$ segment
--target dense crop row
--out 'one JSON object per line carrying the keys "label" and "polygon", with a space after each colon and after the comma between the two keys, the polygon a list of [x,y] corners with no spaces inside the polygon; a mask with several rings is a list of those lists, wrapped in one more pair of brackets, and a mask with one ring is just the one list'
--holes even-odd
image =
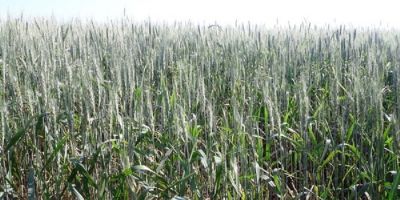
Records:
{"label": "dense crop row", "polygon": [[30,20],[15,19],[0,22],[1,123],[0,158],[0,196],[22,198],[149,199],[153,198],[228,199],[293,199],[310,197],[314,199],[359,198],[397,198],[399,181],[400,113],[400,49],[399,32],[386,30],[337,27],[316,28],[306,24],[295,27],[276,27],[272,29],[248,25],[239,25],[231,27],[201,26],[190,24],[154,25],[148,22],[141,24],[125,21],[103,24],[75,22],[62,25],[50,20]]}

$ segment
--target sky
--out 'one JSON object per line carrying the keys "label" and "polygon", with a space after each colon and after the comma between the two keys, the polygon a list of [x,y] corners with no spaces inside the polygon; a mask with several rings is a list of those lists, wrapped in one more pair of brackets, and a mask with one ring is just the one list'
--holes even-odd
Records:
{"label": "sky", "polygon": [[148,20],[164,22],[185,21],[189,21],[197,23],[204,23],[233,24],[237,21],[240,22],[271,25],[277,24],[298,24],[304,22],[310,22],[315,25],[336,24],[346,24],[354,26],[379,26],[400,28],[400,0],[398,4],[395,0],[274,0],[162,0],[0,0],[0,17],[5,18],[8,16],[17,17],[23,13],[24,17],[47,17],[52,16],[60,20],[78,19],[93,19],[97,21],[106,21],[112,19],[120,19],[125,16],[136,21]]}

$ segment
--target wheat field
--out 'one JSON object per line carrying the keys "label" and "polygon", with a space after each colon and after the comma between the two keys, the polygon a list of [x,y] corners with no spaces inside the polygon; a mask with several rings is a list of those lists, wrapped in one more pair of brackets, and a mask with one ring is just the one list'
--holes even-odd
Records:
{"label": "wheat field", "polygon": [[306,23],[295,26],[276,26],[271,28],[249,24],[240,24],[229,26],[211,26],[188,23],[162,24],[149,21],[140,23],[124,20],[99,23],[75,20],[64,24],[51,19],[28,19],[17,18],[0,21],[1,126],[0,135],[0,198],[7,199],[289,199],[400,199],[399,179],[400,105],[400,52],[399,31],[375,28],[333,27],[317,27]]}

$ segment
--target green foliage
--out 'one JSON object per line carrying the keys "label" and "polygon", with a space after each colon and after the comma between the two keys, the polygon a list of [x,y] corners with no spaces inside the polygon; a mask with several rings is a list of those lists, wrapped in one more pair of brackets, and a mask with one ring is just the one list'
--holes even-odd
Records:
{"label": "green foliage", "polygon": [[219,26],[198,26],[191,24],[160,25],[149,22],[135,23],[126,20],[103,24],[75,22],[63,23],[45,19],[27,20],[20,18],[0,22],[1,127],[0,142],[0,198],[17,199],[305,199],[395,199],[399,197],[399,113],[399,32],[367,28],[362,30],[349,27],[312,27],[308,24],[292,27],[266,27],[249,25]]}

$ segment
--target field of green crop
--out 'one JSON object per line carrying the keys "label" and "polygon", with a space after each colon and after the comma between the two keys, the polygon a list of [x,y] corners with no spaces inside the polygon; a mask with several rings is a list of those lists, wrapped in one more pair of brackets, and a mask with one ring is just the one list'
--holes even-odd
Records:
{"label": "field of green crop", "polygon": [[1,113],[0,146],[0,199],[284,199],[400,199],[400,121],[400,31],[373,28],[329,27],[317,27],[307,24],[269,28],[247,24],[231,26],[200,26],[188,23],[165,24],[135,23],[125,20],[100,24],[79,21],[61,23],[48,19],[11,19],[0,22],[0,108]]}

